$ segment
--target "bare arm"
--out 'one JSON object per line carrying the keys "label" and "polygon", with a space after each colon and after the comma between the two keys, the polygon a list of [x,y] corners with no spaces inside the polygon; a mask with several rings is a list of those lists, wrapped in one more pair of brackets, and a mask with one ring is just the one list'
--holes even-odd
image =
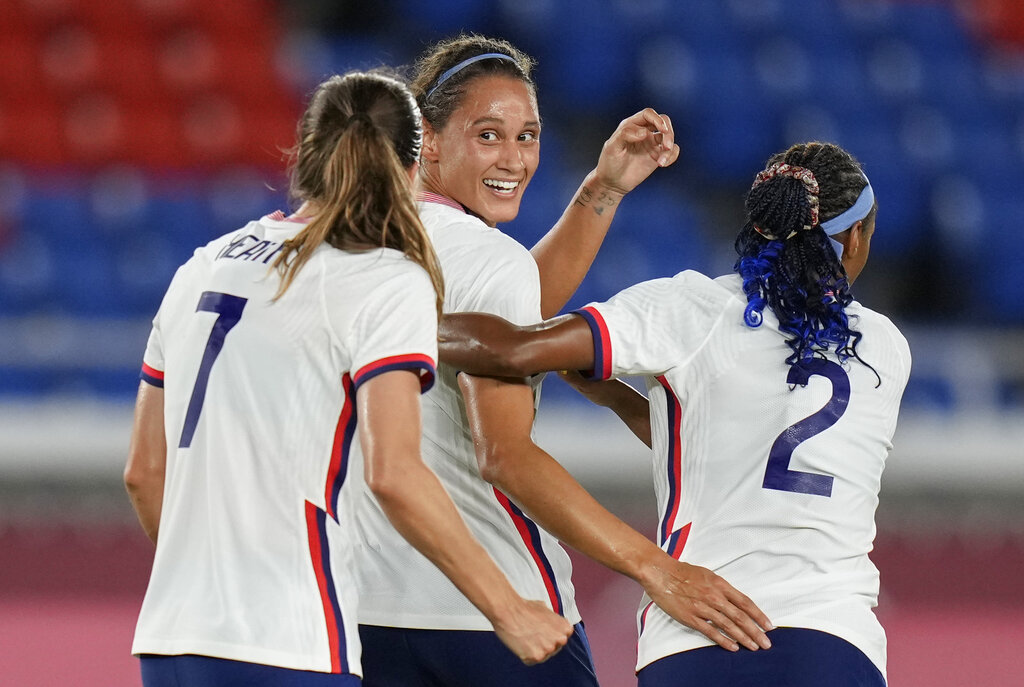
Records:
{"label": "bare arm", "polygon": [[124,482],[134,509],[146,534],[155,544],[157,540],[162,506],[167,450],[164,429],[164,390],[144,382],[140,382],[135,411],[128,458],[124,473]]}
{"label": "bare arm", "polygon": [[415,374],[401,369],[373,377],[358,389],[357,396],[360,439],[365,457],[365,475],[368,485],[395,528],[418,550],[433,562],[492,623],[499,638],[527,665],[544,661],[563,647],[572,632],[571,624],[539,602],[522,600],[483,548],[472,536],[440,482],[420,457],[420,423],[419,382]]}
{"label": "bare arm", "polygon": [[532,389],[520,381],[480,378],[461,373],[458,379],[464,395],[482,476],[525,509],[529,516],[559,539],[606,566],[639,582],[652,598],[668,614],[729,650],[738,650],[738,641],[751,650],[771,646],[761,628],[770,629],[769,621],[752,602],[711,571],[677,561],[604,508],[553,458],[533,443],[530,437],[533,416]]}
{"label": "bare arm", "polygon": [[596,168],[589,173],[557,223],[531,250],[539,268],[542,294],[541,311],[544,318],[555,316],[576,291],[593,262],[606,235],[622,197],[642,182],[657,168],[670,165],[678,158],[679,148],[674,142],[674,132],[669,118],[648,108],[622,121],[604,145]]}
{"label": "bare arm", "polygon": [[481,313],[444,314],[439,325],[439,354],[442,361],[470,374],[524,378],[542,371],[561,370],[588,370],[594,367],[594,343],[589,327],[582,317],[575,315],[564,315],[538,324],[521,327],[512,324],[499,316]]}

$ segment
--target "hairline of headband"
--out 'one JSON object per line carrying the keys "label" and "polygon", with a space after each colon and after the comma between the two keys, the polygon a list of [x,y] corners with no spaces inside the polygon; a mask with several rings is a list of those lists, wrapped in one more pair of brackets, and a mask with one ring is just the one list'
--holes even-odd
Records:
{"label": "hairline of headband", "polygon": [[446,81],[465,68],[477,62],[487,59],[497,59],[506,60],[512,62],[518,66],[518,64],[514,58],[506,54],[500,53],[485,53],[468,58],[459,63],[442,73],[430,90],[428,90],[424,98],[427,99]]}
{"label": "hairline of headband", "polygon": [[866,185],[862,190],[856,202],[849,208],[839,215],[820,224],[836,254],[841,261],[844,249],[843,244],[832,237],[851,227],[857,222],[866,218],[870,213],[875,201],[873,189],[865,174]]}

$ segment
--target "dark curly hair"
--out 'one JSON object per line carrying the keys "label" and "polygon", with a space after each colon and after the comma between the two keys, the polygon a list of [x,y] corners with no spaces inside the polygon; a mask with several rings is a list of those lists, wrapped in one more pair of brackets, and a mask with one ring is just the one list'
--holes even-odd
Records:
{"label": "dark curly hair", "polygon": [[[853,205],[868,182],[855,158],[841,147],[829,143],[811,142],[796,145],[771,157],[746,197],[747,222],[736,238],[735,245],[738,257],[733,269],[741,276],[747,300],[743,318],[749,327],[761,326],[763,309],[768,306],[778,318],[780,330],[789,336],[787,343],[793,351],[785,360],[790,365],[806,362],[834,350],[841,361],[854,358],[865,364],[855,350],[863,335],[853,329],[845,309],[853,300],[845,269],[819,223],[839,215]],[[864,222],[873,222],[877,208],[873,208]]]}

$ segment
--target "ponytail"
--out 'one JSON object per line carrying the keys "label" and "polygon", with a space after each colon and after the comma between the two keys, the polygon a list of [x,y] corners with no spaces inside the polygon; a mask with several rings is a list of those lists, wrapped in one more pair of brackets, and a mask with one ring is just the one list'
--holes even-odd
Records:
{"label": "ponytail", "polygon": [[[293,188],[301,198],[314,201],[315,215],[295,237],[285,242],[272,267],[281,274],[281,284],[274,300],[283,295],[318,247],[324,242],[341,250],[355,251],[383,247],[399,250],[427,271],[435,291],[435,305],[440,318],[443,302],[443,280],[438,260],[415,207],[408,169],[417,159],[420,133],[418,112],[409,92],[395,80],[378,75],[354,74],[341,78],[335,77],[320,87],[303,119],[293,178]],[[338,111],[328,109],[323,101],[332,96],[341,101],[339,109],[354,109],[360,98],[370,100],[370,105],[350,113],[338,127]],[[410,146],[407,136],[396,136],[395,130],[405,134],[411,120],[415,139]],[[399,112],[389,112],[384,106],[396,109],[396,99]],[[370,115],[373,106],[384,111]]]}
{"label": "ponytail", "polygon": [[850,154],[833,144],[809,143],[795,146],[770,158],[767,168],[758,174],[746,198],[748,221],[737,237],[735,245],[738,256],[734,268],[741,278],[747,302],[743,318],[748,327],[761,326],[765,306],[773,311],[792,351],[785,362],[798,366],[833,349],[841,362],[853,357],[863,363],[855,349],[863,335],[852,328],[845,309],[854,301],[847,276],[837,253],[819,221],[836,216],[853,204],[866,182],[858,164]]}

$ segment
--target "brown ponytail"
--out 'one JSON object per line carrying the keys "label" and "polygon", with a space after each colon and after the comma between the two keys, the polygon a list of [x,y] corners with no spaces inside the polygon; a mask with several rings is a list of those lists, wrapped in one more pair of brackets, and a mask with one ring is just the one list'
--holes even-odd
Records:
{"label": "brown ponytail", "polygon": [[298,273],[323,241],[341,250],[365,250],[377,247],[395,248],[426,270],[435,288],[438,317],[443,303],[443,281],[439,263],[416,210],[407,170],[417,161],[422,134],[420,116],[410,93],[398,80],[378,73],[352,73],[331,78],[318,87],[299,125],[300,138],[291,172],[293,196],[312,203],[316,214],[296,236],[285,243],[273,266],[281,274],[282,282],[275,299],[284,294]]}

